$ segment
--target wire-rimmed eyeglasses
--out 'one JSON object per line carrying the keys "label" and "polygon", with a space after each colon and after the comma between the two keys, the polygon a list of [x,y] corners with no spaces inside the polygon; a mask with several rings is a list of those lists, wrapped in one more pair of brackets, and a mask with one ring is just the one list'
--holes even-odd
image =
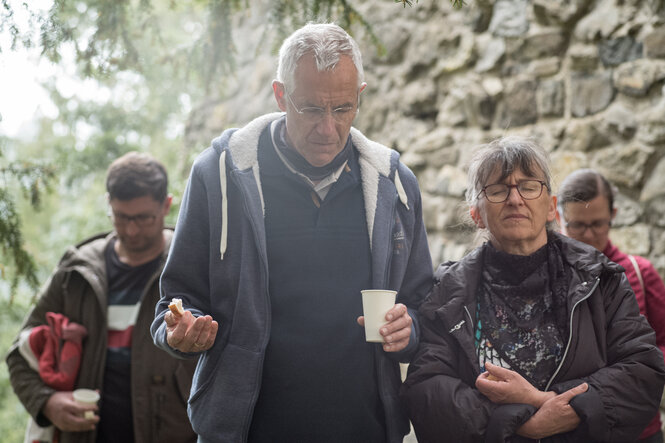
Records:
{"label": "wire-rimmed eyeglasses", "polygon": [[157,216],[150,214],[138,214],[133,216],[129,216],[124,214],[116,214],[110,209],[107,214],[110,219],[114,225],[119,226],[126,226],[133,222],[140,228],[146,228],[151,226],[155,223]]}
{"label": "wire-rimmed eyeglasses", "polygon": [[[300,108],[297,107],[293,101],[290,94],[287,91],[286,95],[288,100],[296,112],[306,120],[311,123],[320,123],[328,112],[327,108],[312,106],[307,106]],[[358,113],[359,109],[359,96],[357,105],[346,105],[330,109],[330,112],[334,120],[339,123],[348,123],[353,120]]]}
{"label": "wire-rimmed eyeglasses", "polygon": [[601,235],[607,233],[611,226],[611,220],[595,220],[589,224],[579,221],[571,221],[565,223],[565,227],[569,234],[576,236],[580,236],[584,234],[587,229],[590,229],[593,233],[597,235]]}
{"label": "wire-rimmed eyeglasses", "polygon": [[476,198],[480,198],[481,194],[484,194],[486,199],[492,203],[502,203],[508,200],[512,188],[517,189],[518,194],[525,200],[534,200],[541,196],[543,190],[546,186],[549,192],[550,189],[546,182],[538,180],[524,180],[514,185],[510,185],[501,183],[491,184],[484,187],[478,194]]}

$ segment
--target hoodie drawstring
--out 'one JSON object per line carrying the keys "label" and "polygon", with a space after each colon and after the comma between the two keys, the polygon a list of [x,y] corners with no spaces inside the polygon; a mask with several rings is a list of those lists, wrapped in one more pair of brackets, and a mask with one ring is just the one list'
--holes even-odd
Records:
{"label": "hoodie drawstring", "polygon": [[222,220],[220,244],[220,260],[223,260],[227,246],[228,224],[228,213],[227,190],[227,182],[225,162],[226,152],[225,150],[221,153],[219,162],[220,182],[220,189],[222,196]]}
{"label": "hoodie drawstring", "polygon": [[397,191],[400,200],[407,210],[409,210],[408,199],[406,193],[399,177],[398,171],[396,169],[395,171],[395,179],[394,181]]}

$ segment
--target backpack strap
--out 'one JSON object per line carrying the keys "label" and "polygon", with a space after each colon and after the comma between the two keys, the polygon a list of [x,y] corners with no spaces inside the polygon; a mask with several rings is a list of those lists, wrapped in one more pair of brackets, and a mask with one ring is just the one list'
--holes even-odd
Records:
{"label": "backpack strap", "polygon": [[628,255],[628,257],[632,264],[636,272],[640,285],[641,288],[644,294],[646,294],[644,283],[639,266],[633,255]]}

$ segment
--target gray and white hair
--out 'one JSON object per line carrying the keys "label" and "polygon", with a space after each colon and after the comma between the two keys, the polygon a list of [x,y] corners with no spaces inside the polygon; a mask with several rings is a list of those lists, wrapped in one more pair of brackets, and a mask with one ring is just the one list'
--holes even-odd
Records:
{"label": "gray and white hair", "polygon": [[480,147],[473,156],[469,165],[467,180],[466,200],[470,207],[477,206],[477,199],[484,186],[491,183],[487,183],[491,176],[498,171],[500,172],[499,181],[503,180],[517,170],[521,170],[524,174],[536,177],[542,172],[549,192],[551,193],[551,175],[548,156],[545,150],[532,139],[519,136],[505,136]]}
{"label": "gray and white hair", "polygon": [[357,70],[359,88],[364,81],[364,72],[362,64],[362,57],[357,43],[344,29],[334,23],[309,23],[291,34],[283,43],[279,51],[279,62],[276,75],[278,81],[284,84],[287,91],[292,92],[294,88],[294,76],[298,63],[303,56],[309,54],[313,55],[319,72],[334,69],[343,54],[351,58]]}

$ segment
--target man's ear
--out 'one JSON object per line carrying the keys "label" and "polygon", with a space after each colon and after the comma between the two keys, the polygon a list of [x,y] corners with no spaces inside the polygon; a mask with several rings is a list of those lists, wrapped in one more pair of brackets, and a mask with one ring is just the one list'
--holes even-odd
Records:
{"label": "man's ear", "polygon": [[485,229],[486,227],[481,215],[480,212],[479,208],[476,206],[474,206],[470,208],[470,215],[472,219],[476,225],[479,229]]}
{"label": "man's ear", "polygon": [[173,197],[171,194],[168,194],[165,200],[164,205],[163,212],[164,216],[168,215],[170,211],[172,205],[172,201]]}
{"label": "man's ear", "polygon": [[286,112],[287,107],[286,104],[286,96],[285,98],[286,90],[284,84],[276,80],[274,80],[272,84],[275,99],[277,103],[280,110]]}

